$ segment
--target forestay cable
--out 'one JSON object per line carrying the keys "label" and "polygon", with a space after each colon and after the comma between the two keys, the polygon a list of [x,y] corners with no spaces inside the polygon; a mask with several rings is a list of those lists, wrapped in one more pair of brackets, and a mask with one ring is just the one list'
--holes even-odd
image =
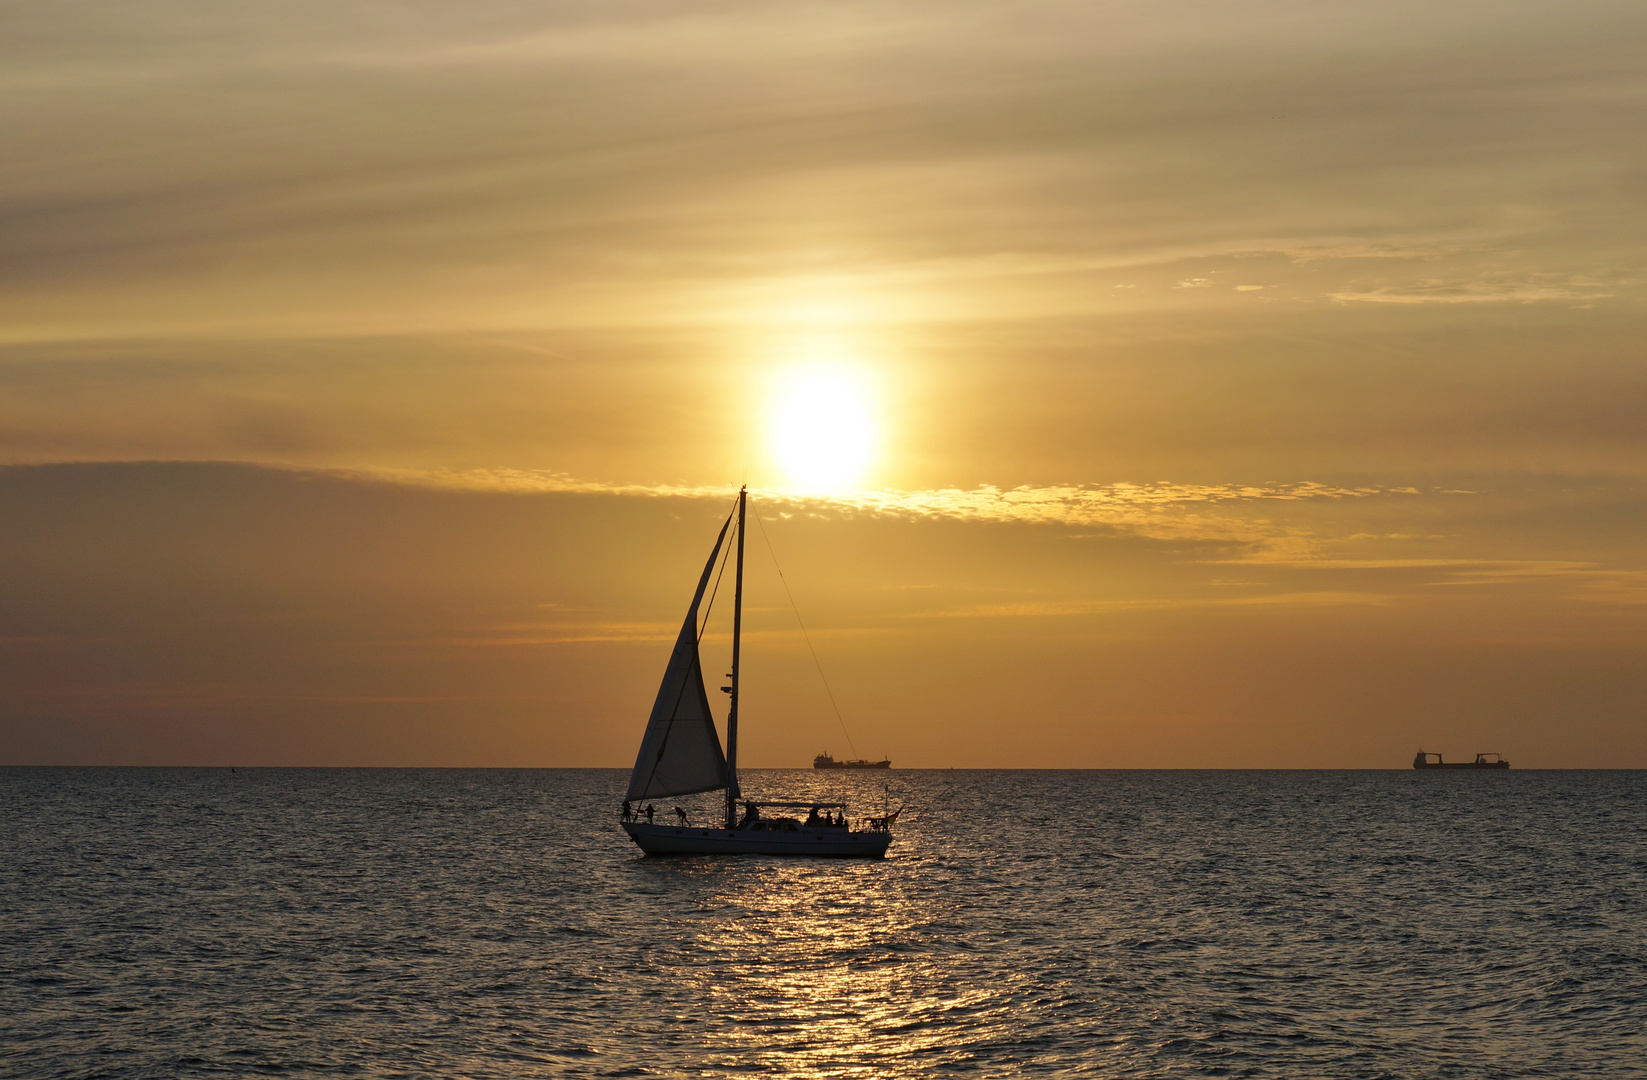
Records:
{"label": "forestay cable", "polygon": [[[733,545],[729,541],[723,551],[713,587],[696,636],[696,641],[700,644],[705,633],[718,591],[719,586]],[[731,536],[737,536],[735,527]],[[732,523],[729,515],[728,524]]]}
{"label": "forestay cable", "polygon": [[792,608],[827,695],[854,758],[858,755],[818,657],[782,570],[759,513],[756,509],[754,513],[762,535]]}

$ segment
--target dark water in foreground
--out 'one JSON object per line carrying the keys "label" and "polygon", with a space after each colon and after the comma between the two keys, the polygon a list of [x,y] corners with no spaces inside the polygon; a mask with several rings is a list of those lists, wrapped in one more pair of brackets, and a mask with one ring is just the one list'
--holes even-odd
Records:
{"label": "dark water in foreground", "polygon": [[1504,774],[1261,772],[895,772],[890,776],[754,773],[745,790],[856,791],[856,809],[878,809],[883,779],[910,809],[887,862],[640,857],[615,826],[621,771],[0,770],[0,1074],[12,1077],[319,1076],[1043,1076],[1484,1077],[1647,1076],[1647,773],[1515,772]]}

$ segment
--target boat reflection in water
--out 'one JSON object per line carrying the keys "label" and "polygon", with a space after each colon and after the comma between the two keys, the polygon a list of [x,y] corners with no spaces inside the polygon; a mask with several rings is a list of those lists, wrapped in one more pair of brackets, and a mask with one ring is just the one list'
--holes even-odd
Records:
{"label": "boat reflection in water", "polygon": [[[745,487],[715,541],[665,671],[636,760],[623,805],[621,824],[626,833],[647,854],[742,854],[883,857],[891,842],[895,811],[861,820],[855,829],[844,802],[748,799],[741,795],[737,770],[741,628],[747,491]],[[729,695],[726,750],[724,756],[703,682],[699,646],[703,632],[698,613],[734,522],[736,553],[731,669],[721,690]],[[675,821],[657,822],[651,800],[724,790],[723,823],[693,825],[686,809],[674,807]],[[782,811],[809,809],[806,819]]]}
{"label": "boat reflection in water", "polygon": [[1473,762],[1445,762],[1439,753],[1429,753],[1419,750],[1413,762],[1413,769],[1472,770],[1476,769],[1505,770],[1510,769],[1510,763],[1496,753],[1478,753]]}

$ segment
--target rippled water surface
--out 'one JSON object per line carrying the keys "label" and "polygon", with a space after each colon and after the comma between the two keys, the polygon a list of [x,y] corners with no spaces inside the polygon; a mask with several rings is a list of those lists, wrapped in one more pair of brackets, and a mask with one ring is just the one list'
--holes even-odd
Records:
{"label": "rippled water surface", "polygon": [[460,1077],[1025,1075],[1342,1077],[1647,1076],[1647,775],[1636,773],[1021,772],[751,773],[752,794],[848,795],[860,812],[907,804],[891,859],[643,858],[616,827],[621,771],[0,769],[0,1071],[9,1076],[379,1075]]}

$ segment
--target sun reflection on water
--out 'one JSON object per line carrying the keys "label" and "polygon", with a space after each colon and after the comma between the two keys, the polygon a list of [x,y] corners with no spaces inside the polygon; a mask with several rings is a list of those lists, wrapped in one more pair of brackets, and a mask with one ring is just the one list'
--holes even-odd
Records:
{"label": "sun reflection on water", "polygon": [[[796,1077],[863,1077],[918,1074],[934,1068],[965,1067],[979,1047],[1019,1023],[1025,976],[999,970],[985,941],[965,928],[977,906],[957,868],[930,859],[915,829],[901,833],[887,861],[682,858],[637,860],[633,868],[649,882],[648,892],[677,906],[664,963],[690,977],[669,991],[671,1024],[697,1038],[697,1059],[708,1075],[757,1069]],[[855,810],[872,811],[884,798],[879,784],[862,783],[852,799]],[[828,781],[789,774],[808,789]],[[829,797],[820,789],[795,796]]]}
{"label": "sun reflection on water", "polygon": [[889,906],[874,864],[829,863],[817,866],[730,868],[717,883],[721,916],[692,935],[690,945],[707,959],[697,979],[709,1011],[726,1019],[705,1051],[704,1064],[712,1068],[734,1068],[755,1058],[787,1076],[873,1076],[891,1059],[926,1056],[942,1044],[941,1028],[926,1014],[941,1012],[947,1004],[922,993],[924,966],[906,955],[898,944],[914,930],[907,913]]}

